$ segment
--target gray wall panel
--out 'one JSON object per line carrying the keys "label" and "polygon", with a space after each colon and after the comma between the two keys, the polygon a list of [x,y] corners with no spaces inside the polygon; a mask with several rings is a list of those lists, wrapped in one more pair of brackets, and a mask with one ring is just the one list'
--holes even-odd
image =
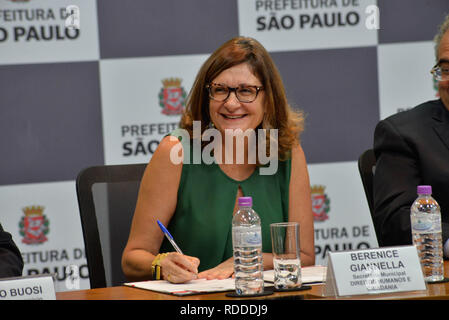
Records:
{"label": "gray wall panel", "polygon": [[372,146],[373,133],[375,125],[379,119],[378,81],[377,74],[377,51],[375,47],[275,53],[272,54],[284,80],[289,100],[294,107],[304,111],[306,115],[306,129],[302,138],[303,147],[307,156],[308,163],[332,162],[341,161],[356,161],[361,153]]}
{"label": "gray wall panel", "polygon": [[381,27],[379,31],[379,43],[405,42],[414,41],[427,41],[432,39],[437,31],[436,25],[439,25],[447,14],[449,14],[449,0],[379,0],[378,4],[380,11],[380,21]]}
{"label": "gray wall panel", "polygon": [[107,1],[98,1],[98,12],[101,58],[108,58],[151,56],[181,54],[209,53],[216,49],[219,45],[230,38],[238,35],[238,16],[236,0],[191,0],[187,1],[165,0],[135,0],[125,3],[121,0],[109,0]]}
{"label": "gray wall panel", "polygon": [[0,185],[53,181],[74,180],[81,169],[90,165],[103,164],[104,160],[100,94],[99,89],[98,62],[0,66],[0,86],[1,90],[0,101],[0,145],[3,152],[0,158]]}

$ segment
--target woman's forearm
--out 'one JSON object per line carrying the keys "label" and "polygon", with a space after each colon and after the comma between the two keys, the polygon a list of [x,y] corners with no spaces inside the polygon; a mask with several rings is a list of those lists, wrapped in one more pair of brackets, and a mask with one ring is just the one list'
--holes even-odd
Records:
{"label": "woman's forearm", "polygon": [[138,249],[129,251],[123,256],[122,263],[122,269],[126,277],[130,281],[139,281],[148,280],[152,279],[152,262],[155,256],[147,251],[143,250],[136,250]]}

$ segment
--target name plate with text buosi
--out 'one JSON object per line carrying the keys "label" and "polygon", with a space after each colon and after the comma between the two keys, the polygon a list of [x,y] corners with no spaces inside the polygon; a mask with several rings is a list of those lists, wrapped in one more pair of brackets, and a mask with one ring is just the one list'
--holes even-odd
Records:
{"label": "name plate with text buosi", "polygon": [[339,252],[328,252],[328,269],[324,296],[345,296],[369,294],[391,293],[396,292],[426,290],[426,287],[417,250],[415,246],[401,246],[395,247]]}
{"label": "name plate with text buosi", "polygon": [[55,300],[56,298],[53,277],[50,275],[38,275],[36,276],[29,276],[13,278],[8,278],[0,279],[0,301],[3,300]]}

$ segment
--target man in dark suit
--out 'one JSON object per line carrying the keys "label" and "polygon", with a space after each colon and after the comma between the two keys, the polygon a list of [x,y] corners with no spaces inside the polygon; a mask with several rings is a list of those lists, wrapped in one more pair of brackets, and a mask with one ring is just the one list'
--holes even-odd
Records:
{"label": "man in dark suit", "polygon": [[20,276],[22,275],[23,267],[23,260],[20,252],[13,240],[10,233],[4,231],[0,223],[0,278]]}
{"label": "man in dark suit", "polygon": [[410,208],[417,196],[417,185],[432,185],[433,196],[440,205],[442,214],[442,231],[445,256],[449,257],[449,202],[449,15],[442,24],[438,33],[435,38],[435,46],[437,63],[432,70],[434,78],[438,81],[440,99],[421,104],[410,110],[396,114],[379,122],[375,130],[374,139],[374,150],[377,161],[373,183],[374,201],[373,221],[380,246],[389,246],[412,244],[410,217]]}

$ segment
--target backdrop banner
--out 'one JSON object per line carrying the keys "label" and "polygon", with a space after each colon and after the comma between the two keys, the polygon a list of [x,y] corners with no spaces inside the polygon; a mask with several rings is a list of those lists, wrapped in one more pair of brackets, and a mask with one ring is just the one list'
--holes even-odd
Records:
{"label": "backdrop banner", "polygon": [[271,54],[283,78],[289,101],[293,108],[302,110],[306,117],[305,131],[300,138],[309,167],[314,219],[316,263],[326,265],[326,252],[374,248],[378,245],[357,165],[358,157],[367,149],[372,148],[374,128],[379,120],[429,100],[438,99],[437,87],[429,71],[435,63],[433,38],[449,7],[448,0],[228,0],[151,0],[133,0],[133,6],[124,5],[122,0],[0,0],[0,145],[3,153],[0,159],[0,222],[6,231],[10,232],[22,253],[25,264],[24,275],[54,273],[58,291],[90,288],[74,180],[85,167],[107,164],[148,163],[163,137],[177,127],[195,76],[205,59],[221,44],[233,37],[241,35],[257,38]]}

